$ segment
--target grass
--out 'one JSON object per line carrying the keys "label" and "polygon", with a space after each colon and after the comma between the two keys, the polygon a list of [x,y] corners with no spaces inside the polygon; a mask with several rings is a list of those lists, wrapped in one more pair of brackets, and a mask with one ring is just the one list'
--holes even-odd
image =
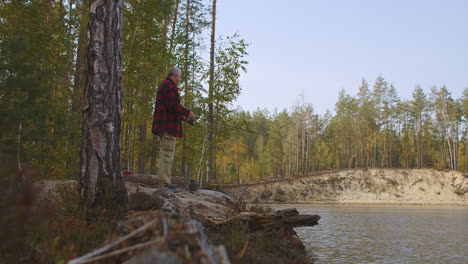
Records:
{"label": "grass", "polygon": [[4,170],[0,176],[0,190],[4,196],[0,202],[0,239],[2,243],[0,247],[0,263],[65,263],[70,259],[85,254],[103,243],[110,234],[123,212],[119,210],[108,210],[97,208],[85,210],[81,207],[79,195],[75,190],[65,188],[58,191],[58,199],[39,206],[37,194],[39,190],[29,180],[21,181],[15,170]]}
{"label": "grass", "polygon": [[99,246],[111,233],[116,223],[123,213],[123,211],[98,208],[88,209],[84,209],[80,203],[80,198],[77,192],[72,190],[63,189],[59,191],[61,203],[61,209],[50,223],[48,227],[47,237],[43,238],[54,242],[49,249],[50,254],[49,258],[53,258],[55,263],[75,257],[86,253]]}

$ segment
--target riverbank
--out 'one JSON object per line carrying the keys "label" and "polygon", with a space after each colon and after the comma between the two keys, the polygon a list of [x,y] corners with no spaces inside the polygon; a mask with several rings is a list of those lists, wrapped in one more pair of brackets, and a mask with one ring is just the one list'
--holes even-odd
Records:
{"label": "riverbank", "polygon": [[[311,263],[302,241],[298,238],[293,228],[301,226],[312,226],[317,224],[321,216],[309,214],[302,215],[295,209],[275,210],[268,206],[248,205],[243,200],[236,200],[223,193],[210,190],[195,190],[189,191],[181,187],[174,192],[164,188],[156,188],[145,183],[125,182],[129,198],[128,207],[122,216],[116,220],[115,227],[105,241],[101,242],[99,247],[79,257],[75,257],[69,264],[92,263],[175,263],[269,263],[274,264],[289,261],[296,263]],[[42,203],[51,204],[50,201],[54,201],[54,206],[60,208],[64,191],[76,197],[76,181],[44,181],[37,184],[42,191],[41,199]]]}
{"label": "riverbank", "polygon": [[222,186],[220,190],[237,197],[242,197],[250,202],[257,203],[332,204],[387,204],[392,205],[396,204],[405,205],[452,205],[467,206],[468,175],[455,171],[441,171],[430,169],[387,169],[375,168],[373,169],[355,169],[335,171],[318,172],[305,176],[247,184]]}

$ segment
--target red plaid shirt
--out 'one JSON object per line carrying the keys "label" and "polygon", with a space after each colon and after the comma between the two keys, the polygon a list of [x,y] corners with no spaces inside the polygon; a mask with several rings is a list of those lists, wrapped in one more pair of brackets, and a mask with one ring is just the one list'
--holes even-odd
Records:
{"label": "red plaid shirt", "polygon": [[184,120],[190,112],[189,110],[185,108],[180,105],[180,100],[178,90],[179,89],[171,78],[167,78],[158,88],[153,119],[152,130],[152,134],[158,134],[162,131],[166,131],[170,134],[176,137],[182,137],[182,127],[181,120]]}

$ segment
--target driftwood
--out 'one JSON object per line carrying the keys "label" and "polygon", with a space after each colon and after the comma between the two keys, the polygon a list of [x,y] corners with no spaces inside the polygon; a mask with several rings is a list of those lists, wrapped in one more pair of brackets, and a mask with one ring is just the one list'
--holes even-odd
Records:
{"label": "driftwood", "polygon": [[106,241],[103,247],[78,258],[71,260],[68,264],[101,263],[164,263],[168,264],[185,263],[201,263],[212,264],[219,263],[226,264],[230,263],[225,250],[223,246],[214,246],[209,244],[204,233],[202,225],[194,219],[191,207],[183,204],[175,194],[166,189],[160,189],[151,195],[139,193],[133,195],[132,201],[146,201],[142,198],[157,200],[161,205],[158,210],[136,211],[130,211],[126,217],[118,223],[110,238]]}
{"label": "driftwood", "polygon": [[294,207],[289,209],[279,210],[274,213],[261,214],[253,212],[246,212],[240,213],[230,218],[225,221],[217,224],[221,226],[232,225],[247,225],[250,231],[255,231],[265,229],[292,228],[296,227],[311,226],[317,225],[320,218],[320,215],[299,215],[299,213]]}
{"label": "driftwood", "polygon": [[[188,191],[178,187],[176,193],[166,188],[145,187],[140,185],[151,185],[156,182],[155,175],[126,175],[127,191],[129,195],[128,212],[125,218],[118,222],[111,236],[97,249],[80,257],[70,260],[69,264],[100,263],[119,263],[130,264],[161,263],[170,264],[201,263],[208,264],[212,263],[229,264],[230,262],[224,246],[220,245],[220,239],[224,235],[219,227],[226,225],[230,228],[239,228],[235,224],[247,223],[250,229],[246,235],[244,246],[237,254],[237,258],[248,258],[253,241],[261,241],[275,237],[280,237],[284,247],[290,253],[298,252],[299,256],[305,256],[306,252],[302,243],[294,232],[293,227],[315,225],[320,218],[316,215],[300,215],[296,208],[279,210],[274,213],[261,214],[252,212],[245,212],[226,219],[235,209],[235,202],[229,195],[211,190],[200,189]],[[38,183],[44,201],[55,200],[60,203],[60,193],[65,187],[71,191],[76,191],[76,181],[43,181]],[[132,180],[138,183],[127,184]]]}
{"label": "driftwood", "polygon": [[[215,225],[212,229],[211,233],[213,241],[229,241],[231,233],[235,230],[239,230],[240,234],[245,234],[245,240],[244,247],[237,253],[236,260],[245,260],[247,264],[252,262],[261,263],[302,263],[307,255],[307,250],[295,231],[294,227],[318,225],[319,215],[302,215],[294,208],[289,209],[279,210],[273,213],[243,212],[233,216],[222,222]],[[280,247],[284,251],[275,253],[270,251],[275,249],[271,248],[264,253],[257,250],[258,246],[263,247],[270,242]]]}
{"label": "driftwood", "polygon": [[75,262],[82,264],[91,263],[102,260],[111,258],[111,257],[119,255],[128,252],[143,248],[148,247],[157,243],[163,242],[164,238],[160,237],[146,242],[140,243],[137,244],[129,247],[127,247],[104,254],[93,257],[91,257],[84,259],[80,262]]}
{"label": "driftwood", "polygon": [[113,241],[107,245],[91,252],[78,258],[69,261],[68,263],[71,264],[78,264],[87,263],[91,262],[88,260],[95,258],[95,256],[103,255],[104,253],[108,251],[114,247],[131,238],[136,235],[142,231],[147,229],[156,223],[156,219],[147,223],[135,230]]}

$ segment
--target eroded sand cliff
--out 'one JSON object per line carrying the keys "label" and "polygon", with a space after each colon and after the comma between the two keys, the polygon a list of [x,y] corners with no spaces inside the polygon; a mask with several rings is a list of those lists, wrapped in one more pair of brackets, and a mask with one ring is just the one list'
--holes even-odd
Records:
{"label": "eroded sand cliff", "polygon": [[429,169],[355,169],[336,171],[320,172],[308,176],[249,184],[225,186],[221,189],[229,194],[243,198],[250,202],[271,203],[346,203],[369,204],[412,204],[435,205],[468,205],[467,195],[468,189],[468,175],[454,171],[441,171]]}

